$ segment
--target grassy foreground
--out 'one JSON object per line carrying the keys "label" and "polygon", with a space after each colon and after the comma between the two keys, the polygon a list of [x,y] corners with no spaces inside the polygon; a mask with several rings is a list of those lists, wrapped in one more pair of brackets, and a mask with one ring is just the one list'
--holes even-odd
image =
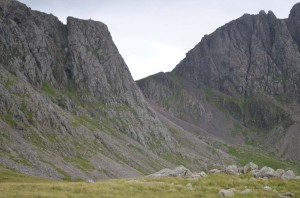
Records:
{"label": "grassy foreground", "polygon": [[[8,171],[0,170],[0,197],[6,197],[10,198],[17,197],[33,197],[37,198],[52,197],[63,198],[76,197],[111,197],[115,198],[122,197],[155,197],[159,198],[178,197],[210,197],[208,198],[218,197],[218,191],[223,188],[234,188],[236,189],[234,197],[278,197],[278,193],[290,191],[294,193],[296,197],[300,197],[300,180],[289,180],[291,181],[274,179],[265,181],[266,180],[257,180],[255,181],[249,180],[250,176],[248,175],[244,175],[237,177],[220,174],[209,175],[208,177],[196,180],[177,178],[172,178],[152,179],[148,178],[122,179],[116,179],[100,181],[94,183],[78,182],[72,182],[56,181],[21,175]],[[247,188],[251,189],[253,193],[246,195],[240,195],[240,192]],[[266,191],[262,189],[266,185],[270,186],[274,189],[271,191]],[[186,185],[192,183],[194,189],[190,190]]]}

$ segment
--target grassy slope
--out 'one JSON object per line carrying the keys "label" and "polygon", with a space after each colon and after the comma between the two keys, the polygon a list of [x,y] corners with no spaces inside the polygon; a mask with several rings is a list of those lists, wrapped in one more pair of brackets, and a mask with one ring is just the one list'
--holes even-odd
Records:
{"label": "grassy slope", "polygon": [[[57,197],[61,198],[68,197],[112,197],[116,198],[121,197],[178,197],[219,197],[217,194],[220,189],[225,188],[235,188],[237,197],[278,197],[278,193],[289,191],[295,193],[295,197],[300,196],[300,180],[270,180],[266,181],[262,180],[253,181],[249,181],[249,175],[244,175],[239,177],[235,177],[221,174],[210,175],[206,178],[197,180],[193,180],[178,178],[165,178],[159,179],[141,178],[133,180],[127,179],[122,179],[106,180],[93,183],[77,182],[68,182],[58,181],[56,182],[29,176],[25,176],[7,171],[0,170],[0,197]],[[253,192],[251,194],[241,196],[239,193],[246,188],[250,188]],[[264,191],[262,188],[267,185],[273,187],[273,191]],[[185,186],[187,183],[191,183],[195,190],[191,190]]]}

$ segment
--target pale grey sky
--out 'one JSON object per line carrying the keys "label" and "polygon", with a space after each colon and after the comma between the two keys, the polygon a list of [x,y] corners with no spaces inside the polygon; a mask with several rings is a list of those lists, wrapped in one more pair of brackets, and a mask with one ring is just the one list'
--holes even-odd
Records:
{"label": "pale grey sky", "polygon": [[212,32],[217,28],[232,20],[241,16],[245,13],[256,14],[261,10],[272,10],[278,18],[287,18],[290,10],[297,0],[19,0],[33,9],[52,14],[58,17],[61,21],[65,23],[67,16],[71,16],[83,19],[92,19],[107,24],[112,35],[113,39],[126,62],[135,80],[142,78],[161,71],[170,71],[185,57],[185,53],[194,47],[201,39],[204,35]]}

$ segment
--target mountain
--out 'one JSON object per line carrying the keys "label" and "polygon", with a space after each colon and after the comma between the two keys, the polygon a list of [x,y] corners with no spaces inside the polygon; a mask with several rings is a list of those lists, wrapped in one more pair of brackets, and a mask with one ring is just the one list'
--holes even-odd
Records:
{"label": "mountain", "polygon": [[247,145],[254,148],[259,148],[272,153],[282,159],[299,163],[300,157],[300,96],[300,2],[292,8],[288,19],[279,19],[271,12],[260,11],[259,15],[252,15],[246,14],[241,17],[222,26],[209,35],[205,35],[202,39],[171,72],[155,74],[137,82],[147,100],[152,104],[153,108],[162,114],[175,117],[185,123],[182,127],[189,130],[186,123],[195,125],[199,128],[198,133],[202,131],[237,145]]}
{"label": "mountain", "polygon": [[[150,105],[146,102],[140,90],[134,81],[126,64],[119,53],[105,24],[91,20],[82,20],[71,17],[67,18],[67,24],[61,23],[55,16],[32,10],[22,3],[12,0],[0,0],[0,139],[0,167],[32,175],[68,180],[125,177],[132,177],[152,173],[166,167],[172,168],[180,164],[185,165],[193,170],[198,169],[206,169],[210,166],[221,165],[234,160],[226,151],[222,140],[200,137],[198,133],[187,131],[154,111]],[[219,145],[216,149],[213,143]]]}

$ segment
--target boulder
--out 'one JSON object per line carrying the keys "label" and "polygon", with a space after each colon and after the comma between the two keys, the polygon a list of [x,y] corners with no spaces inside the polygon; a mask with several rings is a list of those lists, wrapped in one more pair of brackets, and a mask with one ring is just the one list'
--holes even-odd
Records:
{"label": "boulder", "polygon": [[281,177],[285,172],[285,170],[281,169],[277,169],[275,172],[276,176],[274,177],[278,178],[282,178]]}
{"label": "boulder", "polygon": [[189,183],[185,186],[187,187],[191,190],[193,190],[194,189],[192,184],[190,183]]}
{"label": "boulder", "polygon": [[249,172],[254,176],[252,177],[257,178],[261,177],[261,173],[260,170],[253,170]]}
{"label": "boulder", "polygon": [[261,178],[265,177],[269,178],[276,177],[276,173],[275,170],[269,167],[263,167],[260,171],[260,176],[258,177],[263,177]]}
{"label": "boulder", "polygon": [[221,173],[222,172],[218,169],[212,169],[207,172],[213,174],[217,173]]}
{"label": "boulder", "polygon": [[242,191],[241,190],[241,194],[250,194],[252,191],[250,189],[246,189]]}
{"label": "boulder", "polygon": [[92,183],[96,182],[92,179],[89,179],[85,181],[88,183]]}
{"label": "boulder", "polygon": [[292,170],[290,170],[286,171],[283,175],[282,173],[281,179],[295,179],[296,175],[295,174]]}
{"label": "boulder", "polygon": [[179,166],[172,170],[171,175],[169,176],[174,177],[190,177],[192,174],[192,172],[188,169],[185,167],[181,165],[182,166]]}
{"label": "boulder", "polygon": [[207,174],[203,171],[200,172],[201,177],[207,177]]}
{"label": "boulder", "polygon": [[253,170],[258,170],[258,165],[255,164],[251,162],[249,162],[249,163],[245,165],[243,169],[243,173],[246,174],[252,171]]}
{"label": "boulder", "polygon": [[193,173],[190,177],[190,178],[197,179],[203,177],[207,177],[207,174],[205,172],[201,171],[200,173]]}
{"label": "boulder", "polygon": [[287,192],[283,192],[285,193],[280,193],[279,196],[279,198],[288,198],[296,196],[293,194],[295,193]]}
{"label": "boulder", "polygon": [[235,165],[231,165],[229,166],[225,169],[225,173],[229,175],[234,175],[235,176],[239,175],[238,167]]}
{"label": "boulder", "polygon": [[221,189],[218,194],[223,197],[230,197],[234,196],[234,189],[233,188],[231,189]]}
{"label": "boulder", "polygon": [[265,186],[262,188],[266,191],[271,191],[273,189],[269,186]]}
{"label": "boulder", "polygon": [[296,176],[295,179],[300,179],[300,176]]}
{"label": "boulder", "polygon": [[171,174],[172,170],[167,168],[166,168],[164,169],[163,169],[157,172],[147,176],[150,177],[155,177],[153,178],[160,177],[167,177]]}
{"label": "boulder", "polygon": [[159,177],[187,177],[189,178],[193,176],[191,175],[193,175],[191,171],[183,166],[179,166],[177,167],[172,170],[167,168],[165,169],[163,169],[156,173],[150,175],[147,177],[156,177],[154,178]]}

